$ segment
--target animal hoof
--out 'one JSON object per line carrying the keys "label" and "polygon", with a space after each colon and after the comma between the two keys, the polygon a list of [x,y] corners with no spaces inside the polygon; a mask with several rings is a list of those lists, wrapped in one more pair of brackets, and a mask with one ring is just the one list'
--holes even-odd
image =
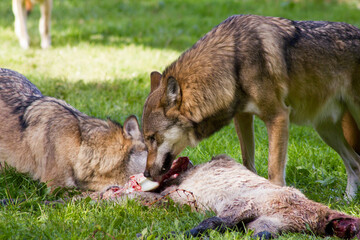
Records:
{"label": "animal hoof", "polygon": [[273,237],[271,233],[267,231],[264,231],[260,232],[252,236],[253,239],[259,239],[261,240],[272,239]]}
{"label": "animal hoof", "polygon": [[29,49],[30,45],[29,41],[27,40],[20,40],[20,45],[23,49],[27,50],[25,49]]}
{"label": "animal hoof", "polygon": [[201,233],[196,229],[192,229],[190,230],[185,232],[184,234],[186,238],[195,237],[197,237],[201,235]]}
{"label": "animal hoof", "polygon": [[51,41],[50,37],[45,37],[47,38],[43,38],[41,41],[41,47],[42,49],[46,49],[51,47]]}

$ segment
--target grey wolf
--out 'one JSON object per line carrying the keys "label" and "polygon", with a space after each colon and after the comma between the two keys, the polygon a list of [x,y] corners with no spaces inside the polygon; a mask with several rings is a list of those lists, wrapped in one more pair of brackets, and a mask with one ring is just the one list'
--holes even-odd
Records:
{"label": "grey wolf", "polygon": [[95,190],[100,191],[112,185],[123,185],[131,175],[145,169],[147,152],[136,117],[131,115],[124,123],[123,127],[115,121],[98,119],[88,116],[61,100],[43,95],[33,84],[22,75],[11,70],[0,68],[0,159],[0,163],[6,163],[21,172],[30,174],[33,178],[45,182],[50,186],[75,187],[84,190]]}
{"label": "grey wolf", "polygon": [[12,0],[12,6],[15,19],[15,32],[19,40],[20,46],[25,49],[28,49],[30,45],[30,38],[28,34],[27,27],[27,14],[31,11],[33,3],[39,3],[40,5],[41,17],[39,23],[39,30],[41,38],[41,48],[47,48],[51,46],[51,39],[50,32],[51,20],[52,0]]}
{"label": "grey wolf", "polygon": [[204,220],[197,226],[184,234],[188,236],[199,236],[209,229],[223,231],[229,228],[246,228],[254,231],[254,237],[261,237],[266,238],[275,237],[283,233],[295,232],[304,233],[309,233],[321,236],[335,236],[348,239],[355,237],[360,238],[360,219],[332,209],[326,206],[308,199],[298,190],[291,187],[283,187],[272,184],[266,179],[257,175],[227,156],[223,155],[214,158],[209,162],[194,167],[179,173],[177,178],[163,182],[161,193],[147,192],[134,192],[118,196],[114,199],[120,203],[124,200],[130,198],[139,200],[145,203],[160,203],[164,200],[163,196],[168,196],[177,203],[196,206],[186,193],[191,193],[199,210],[213,210],[216,216]]}
{"label": "grey wolf", "polygon": [[174,158],[188,145],[195,146],[198,142],[219,130],[233,119],[241,146],[243,163],[249,169],[256,173],[254,161],[254,142],[253,119],[256,115],[264,122],[267,128],[269,141],[268,172],[269,180],[273,183],[281,186],[285,185],[285,165],[290,123],[312,125],[324,141],[342,157],[348,177],[346,192],[348,197],[354,197],[360,184],[360,54],[360,29],[345,23],[317,21],[294,21],[282,18],[250,15],[237,15],[229,18],[214,28],[165,69],[163,73],[153,72],[151,76],[151,91],[145,102],[142,120],[143,132],[148,151],[147,165],[145,175],[157,180],[168,170]]}

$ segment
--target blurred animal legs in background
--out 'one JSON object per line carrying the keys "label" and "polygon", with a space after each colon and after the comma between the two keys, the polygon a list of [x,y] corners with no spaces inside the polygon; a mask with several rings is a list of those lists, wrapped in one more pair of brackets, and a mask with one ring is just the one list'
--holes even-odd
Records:
{"label": "blurred animal legs in background", "polygon": [[32,7],[32,3],[38,2],[40,5],[41,17],[39,23],[39,30],[41,38],[41,46],[43,49],[47,48],[51,46],[51,39],[50,32],[51,18],[52,0],[12,0],[12,6],[15,19],[15,32],[19,40],[20,46],[25,49],[28,49],[30,45],[30,38],[28,34],[27,27],[27,14],[31,11]]}

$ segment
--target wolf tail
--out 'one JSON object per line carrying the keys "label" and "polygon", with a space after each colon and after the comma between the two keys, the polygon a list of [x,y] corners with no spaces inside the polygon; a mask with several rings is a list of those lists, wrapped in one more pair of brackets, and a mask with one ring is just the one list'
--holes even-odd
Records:
{"label": "wolf tail", "polygon": [[356,123],[356,122],[351,114],[347,111],[344,115],[342,121],[342,126],[345,138],[349,144],[355,151],[356,153],[360,155],[360,132],[359,128]]}
{"label": "wolf tail", "polygon": [[27,14],[28,15],[31,13],[33,6],[32,2],[30,1],[32,0],[25,0],[25,6]]}

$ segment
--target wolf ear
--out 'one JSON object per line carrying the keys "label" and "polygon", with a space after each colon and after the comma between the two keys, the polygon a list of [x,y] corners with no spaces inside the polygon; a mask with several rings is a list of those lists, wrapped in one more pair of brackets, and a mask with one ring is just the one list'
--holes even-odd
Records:
{"label": "wolf ear", "polygon": [[141,134],[138,122],[135,116],[133,115],[129,117],[128,117],[124,123],[123,129],[125,138],[129,139],[133,139],[140,140],[141,138]]}
{"label": "wolf ear", "polygon": [[172,106],[176,105],[177,100],[180,98],[180,87],[178,83],[175,78],[171,77],[168,78],[166,94],[167,98],[168,107],[172,107]]}
{"label": "wolf ear", "polygon": [[154,71],[150,74],[151,82],[151,92],[152,92],[156,89],[157,89],[160,84],[160,81],[162,76],[159,72],[155,71]]}

